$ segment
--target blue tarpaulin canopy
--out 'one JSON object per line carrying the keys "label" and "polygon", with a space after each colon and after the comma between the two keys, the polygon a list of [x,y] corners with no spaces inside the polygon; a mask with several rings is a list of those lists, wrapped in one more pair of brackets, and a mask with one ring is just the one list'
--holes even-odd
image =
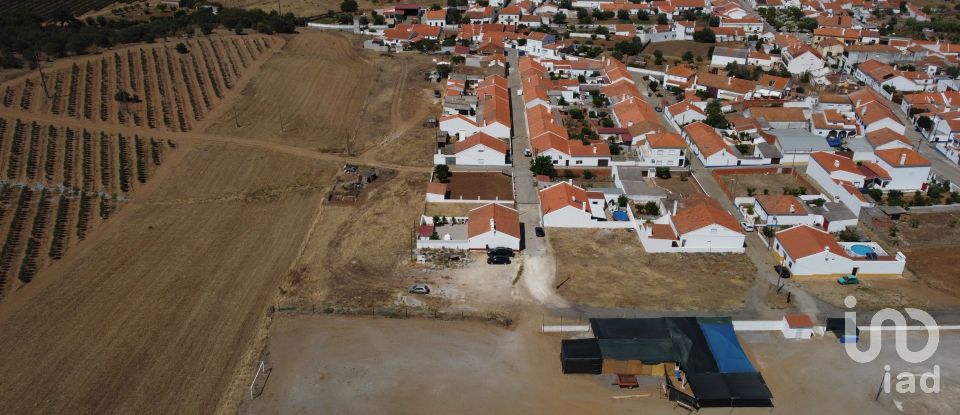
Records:
{"label": "blue tarpaulin canopy", "polygon": [[623,211],[618,210],[613,212],[613,219],[616,221],[628,221],[629,219],[628,215],[627,213]]}
{"label": "blue tarpaulin canopy", "polygon": [[710,350],[719,369],[720,373],[733,373],[756,372],[739,343],[730,319],[719,319],[703,318],[698,320]]}

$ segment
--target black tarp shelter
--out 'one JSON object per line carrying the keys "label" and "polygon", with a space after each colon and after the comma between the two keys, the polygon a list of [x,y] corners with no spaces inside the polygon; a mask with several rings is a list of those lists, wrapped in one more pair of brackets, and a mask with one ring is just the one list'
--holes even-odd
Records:
{"label": "black tarp shelter", "polygon": [[742,373],[701,373],[687,374],[687,380],[695,396],[700,407],[772,407],[772,395],[760,373],[756,372],[746,372]]}
{"label": "black tarp shelter", "polygon": [[563,373],[568,374],[578,373],[585,374],[600,374],[602,369],[602,356],[597,337],[587,339],[572,339],[562,340],[561,345],[561,360]]}

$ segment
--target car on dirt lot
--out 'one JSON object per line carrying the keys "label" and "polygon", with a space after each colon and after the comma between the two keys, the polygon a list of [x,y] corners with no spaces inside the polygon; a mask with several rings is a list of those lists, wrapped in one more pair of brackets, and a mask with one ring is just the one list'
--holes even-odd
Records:
{"label": "car on dirt lot", "polygon": [[742,228],[745,232],[753,232],[754,230],[754,226],[751,224],[745,221],[743,221],[740,223]]}
{"label": "car on dirt lot", "polygon": [[490,256],[487,260],[488,265],[489,264],[510,264],[511,262],[510,258],[506,256]]}
{"label": "car on dirt lot", "polygon": [[427,284],[418,283],[410,286],[408,292],[412,294],[429,294],[431,290]]}
{"label": "car on dirt lot", "polygon": [[535,235],[538,237],[545,237],[545,232],[543,227],[535,227]]}
{"label": "car on dirt lot", "polygon": [[855,275],[847,275],[842,277],[841,277],[836,281],[841,285],[855,285],[859,284],[859,280],[857,276]]}
{"label": "car on dirt lot", "polygon": [[513,257],[514,253],[511,248],[503,247],[496,247],[494,248],[489,248],[487,251],[488,256],[498,256]]}

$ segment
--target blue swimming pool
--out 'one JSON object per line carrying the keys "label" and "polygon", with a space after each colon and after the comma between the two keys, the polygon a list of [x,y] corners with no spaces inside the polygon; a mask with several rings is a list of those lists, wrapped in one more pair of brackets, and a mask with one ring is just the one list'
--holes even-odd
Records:
{"label": "blue swimming pool", "polygon": [[866,256],[869,254],[875,253],[875,250],[871,246],[858,244],[850,246],[850,251],[860,256]]}

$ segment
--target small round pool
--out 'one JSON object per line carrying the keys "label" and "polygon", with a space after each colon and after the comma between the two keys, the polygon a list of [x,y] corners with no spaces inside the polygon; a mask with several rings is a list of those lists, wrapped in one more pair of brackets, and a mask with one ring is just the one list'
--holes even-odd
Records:
{"label": "small round pool", "polygon": [[850,251],[859,256],[866,256],[869,254],[875,253],[874,249],[870,246],[866,245],[858,244],[850,246]]}

